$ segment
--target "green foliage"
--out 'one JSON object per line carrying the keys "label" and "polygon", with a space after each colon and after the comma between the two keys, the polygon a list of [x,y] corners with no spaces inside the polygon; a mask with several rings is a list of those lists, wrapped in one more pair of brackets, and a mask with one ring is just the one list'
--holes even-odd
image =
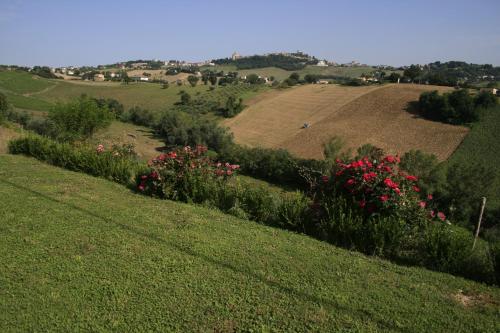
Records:
{"label": "green foliage", "polygon": [[462,89],[441,95],[436,91],[422,93],[419,99],[418,105],[420,110],[425,118],[453,124],[463,124],[477,121],[479,116],[476,106],[474,104],[474,100],[465,89]]}
{"label": "green foliage", "polygon": [[412,81],[413,81],[422,74],[422,69],[417,65],[411,65],[411,66],[404,70],[404,76],[408,77]]}
{"label": "green foliage", "polygon": [[250,74],[246,76],[246,78],[245,82],[251,84],[259,84],[263,82],[259,77],[257,74]]}
{"label": "green foliage", "polygon": [[191,101],[191,95],[183,90],[182,89],[179,93],[180,97],[181,95],[180,104],[184,105],[188,105]]}
{"label": "green foliage", "polygon": [[328,142],[324,144],[323,149],[323,153],[325,157],[326,160],[333,161],[338,158],[343,158],[344,156],[342,154],[342,149],[344,148],[345,144],[344,140],[340,137],[334,136]]}
{"label": "green foliage", "polygon": [[296,70],[303,69],[308,64],[316,64],[317,60],[313,58],[309,58],[308,54],[299,53],[288,55],[280,54],[258,55],[240,58],[235,60],[229,59],[219,59],[214,61],[214,63],[219,65],[228,64],[235,64],[238,70],[272,67],[277,67],[286,70]]}
{"label": "green foliage", "polygon": [[398,81],[401,77],[401,75],[399,73],[393,72],[386,78],[391,82],[393,83],[397,83]]}
{"label": "green foliage", "polygon": [[236,98],[233,96],[229,96],[226,103],[225,107],[222,112],[223,116],[227,118],[233,117],[238,114],[243,110],[243,102],[241,98],[236,103]]}
{"label": "green foliage", "polygon": [[495,107],[498,103],[498,99],[492,92],[483,90],[478,93],[474,99],[474,103],[476,107],[485,109]]}
{"label": "green foliage", "polygon": [[2,123],[7,117],[7,116],[9,109],[9,105],[7,101],[7,97],[2,93],[0,91],[0,123]]}
{"label": "green foliage", "polygon": [[47,134],[59,140],[73,140],[89,138],[99,129],[108,127],[114,117],[113,113],[109,111],[108,106],[99,107],[96,101],[85,96],[81,96],[80,98],[72,102],[64,104],[57,104],[49,113],[48,120],[54,124],[55,132]]}
{"label": "green foliage", "polygon": [[384,155],[385,155],[384,150],[380,148],[370,144],[364,144],[357,149],[357,154],[355,158],[356,159],[360,159],[364,157],[366,157],[370,160],[381,161]]}
{"label": "green foliage", "polygon": [[226,149],[232,142],[232,138],[226,129],[219,127],[215,121],[206,120],[194,115],[189,114],[185,112],[174,110],[170,110],[165,112],[156,127],[157,134],[164,139],[167,146],[188,146],[205,145],[214,150],[219,151]]}
{"label": "green foliage", "polygon": [[94,98],[95,102],[97,103],[98,107],[103,108],[107,107],[109,111],[113,113],[117,119],[120,118],[124,111],[124,106],[115,99],[111,98]]}
{"label": "green foliage", "polygon": [[465,227],[473,229],[478,214],[482,196],[488,197],[493,194],[497,190],[493,185],[495,181],[496,174],[491,168],[477,163],[470,163],[468,164],[455,164],[450,166],[447,170],[445,183],[441,189],[442,192],[436,194],[437,197],[442,207],[448,210],[448,214],[452,220],[462,224]]}
{"label": "green foliage", "polygon": [[419,150],[410,150],[404,154],[401,158],[400,168],[410,174],[417,176],[419,179],[419,183],[424,192],[431,193],[437,191],[442,184],[441,175],[438,169],[438,158],[434,155],[425,153]]}
{"label": "green foliage", "polygon": [[135,160],[131,159],[130,155],[124,156],[113,153],[117,150],[107,152],[93,149],[89,147],[75,147],[68,143],[59,143],[48,138],[37,136],[29,136],[22,138],[13,140],[9,142],[9,152],[12,154],[22,154],[33,157],[50,164],[71,170],[81,172],[115,181],[124,184],[129,184],[137,166]]}
{"label": "green foliage", "polygon": [[199,78],[197,76],[193,75],[189,75],[187,78],[188,81],[192,87],[196,86],[199,80]]}
{"label": "green foliage", "polygon": [[304,77],[305,82],[310,83],[315,83],[319,80],[319,76],[315,74],[306,74]]}
{"label": "green foliage", "polygon": [[130,122],[137,125],[143,126],[152,127],[156,126],[156,120],[157,118],[155,113],[147,109],[143,109],[143,108],[136,106],[121,114],[120,120],[126,122]]}

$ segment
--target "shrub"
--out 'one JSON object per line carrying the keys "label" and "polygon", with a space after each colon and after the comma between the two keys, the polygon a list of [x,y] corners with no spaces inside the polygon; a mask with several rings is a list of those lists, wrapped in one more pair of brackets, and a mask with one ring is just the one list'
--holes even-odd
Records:
{"label": "shrub", "polygon": [[122,114],[123,114],[124,110],[124,106],[115,99],[110,98],[104,99],[106,98],[94,98],[98,106],[98,107],[102,108],[107,107],[110,112],[114,114],[115,118],[119,119]]}
{"label": "shrub", "polygon": [[125,112],[121,115],[120,120],[126,122],[130,122],[137,125],[151,127],[156,127],[156,115],[152,111],[135,106]]}
{"label": "shrub", "polygon": [[76,147],[68,143],[60,143],[47,138],[34,135],[9,141],[9,152],[13,154],[22,154],[34,157],[50,164],[71,170],[81,172],[115,181],[124,184],[128,184],[131,180],[137,166],[136,161],[126,156],[115,155],[113,151],[106,151],[102,145],[95,149],[86,146]]}
{"label": "shrub", "polygon": [[167,154],[163,154],[154,159],[150,163],[150,169],[145,173],[142,172],[137,175],[136,180],[137,189],[146,194],[157,197],[187,202],[202,203],[206,202],[211,203],[217,202],[217,195],[220,191],[220,188],[227,180],[240,166],[234,165],[217,163],[213,163],[206,155],[207,149],[205,146],[197,146],[194,150],[187,146],[182,149],[178,149]]}
{"label": "shrub", "polygon": [[346,198],[353,207],[358,207],[365,215],[399,216],[408,220],[417,220],[426,214],[425,210],[427,203],[419,199],[421,190],[416,176],[406,174],[399,169],[399,158],[390,155],[379,161],[371,161],[366,157],[356,161],[346,164],[339,160],[332,171],[331,177],[323,176],[322,181],[319,185],[317,195],[320,201],[324,197],[340,195]]}
{"label": "shrub", "polygon": [[374,160],[379,161],[383,159],[384,153],[383,149],[380,148],[370,144],[365,144],[363,145],[357,149],[357,152],[356,159],[360,159],[364,157],[366,157],[370,160]]}
{"label": "shrub", "polygon": [[201,119],[199,116],[188,114],[184,112],[176,110],[170,110],[164,113],[156,128],[157,134],[163,137],[167,146],[188,146],[205,145],[214,150],[219,151],[223,150],[232,144],[232,137],[225,128],[219,127],[215,121]]}
{"label": "shrub", "polygon": [[415,263],[432,269],[459,275],[479,281],[491,283],[495,282],[495,270],[488,246],[486,242],[480,241],[476,244],[476,249],[472,251],[473,235],[465,229],[458,227],[440,224],[429,224],[422,234],[419,244],[418,259]]}
{"label": "shrub", "polygon": [[72,102],[65,104],[59,104],[49,111],[48,119],[53,122],[56,130],[52,135],[56,139],[64,141],[69,139],[69,141],[88,138],[98,129],[108,127],[114,117],[107,107],[99,107],[95,100],[83,96]]}
{"label": "shrub", "polygon": [[334,136],[328,142],[323,145],[323,153],[326,160],[334,160],[338,158],[342,158],[341,156],[341,152],[345,145],[345,142],[340,137]]}

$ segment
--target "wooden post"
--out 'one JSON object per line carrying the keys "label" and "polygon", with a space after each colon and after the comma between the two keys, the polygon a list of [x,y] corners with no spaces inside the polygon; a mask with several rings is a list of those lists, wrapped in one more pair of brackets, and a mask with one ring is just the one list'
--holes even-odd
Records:
{"label": "wooden post", "polygon": [[482,218],[483,215],[486,202],[486,197],[483,197],[482,200],[482,204],[481,208],[478,222],[477,227],[473,244],[472,250],[474,250],[477,239],[479,234]]}

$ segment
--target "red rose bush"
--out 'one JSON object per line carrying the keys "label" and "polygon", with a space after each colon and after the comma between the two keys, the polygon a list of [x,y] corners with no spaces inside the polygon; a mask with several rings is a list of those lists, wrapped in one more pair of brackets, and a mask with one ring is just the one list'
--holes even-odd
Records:
{"label": "red rose bush", "polygon": [[167,199],[178,200],[186,202],[195,202],[200,203],[208,201],[219,192],[218,189],[225,184],[228,179],[239,169],[239,165],[234,165],[227,163],[214,162],[206,155],[207,147],[199,145],[193,149],[189,146],[166,153],[160,155],[149,162],[149,169],[144,172],[140,172],[136,178],[136,182],[137,190],[141,192],[149,195]]}
{"label": "red rose bush", "polygon": [[319,201],[326,196],[342,195],[352,205],[363,211],[365,215],[394,216],[405,218],[410,221],[426,216],[438,220],[445,221],[444,213],[430,210],[432,195],[428,196],[426,200],[421,199],[421,190],[418,184],[418,177],[410,175],[399,169],[400,160],[398,156],[389,155],[379,161],[375,160],[370,161],[367,157],[347,163],[337,160],[330,176],[322,176],[319,183]]}

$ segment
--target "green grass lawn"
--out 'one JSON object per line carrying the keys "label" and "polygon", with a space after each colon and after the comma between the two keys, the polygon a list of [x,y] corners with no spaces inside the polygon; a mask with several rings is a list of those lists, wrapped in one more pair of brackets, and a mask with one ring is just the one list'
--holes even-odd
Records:
{"label": "green grass lawn", "polygon": [[[475,163],[479,163],[484,166],[489,167],[496,173],[496,178],[493,185],[495,189],[500,189],[500,106],[486,111],[481,118],[479,122],[474,123],[469,133],[458,148],[452,155],[448,161],[448,166],[457,163],[462,163],[466,164]],[[498,190],[496,196],[488,198],[488,207],[492,208],[496,208],[500,207],[500,190]]]}
{"label": "green grass lawn", "polygon": [[[0,155],[0,264],[0,332],[53,331],[67,332],[86,331],[231,332],[235,331],[270,332],[340,331],[346,332],[496,332],[500,330],[499,313],[500,292],[498,288],[486,286],[459,278],[418,268],[401,267],[385,261],[346,251],[307,237],[241,220],[202,207],[157,200],[134,194],[124,187],[104,180],[56,168],[22,156]],[[455,297],[471,300],[465,306]]]}

